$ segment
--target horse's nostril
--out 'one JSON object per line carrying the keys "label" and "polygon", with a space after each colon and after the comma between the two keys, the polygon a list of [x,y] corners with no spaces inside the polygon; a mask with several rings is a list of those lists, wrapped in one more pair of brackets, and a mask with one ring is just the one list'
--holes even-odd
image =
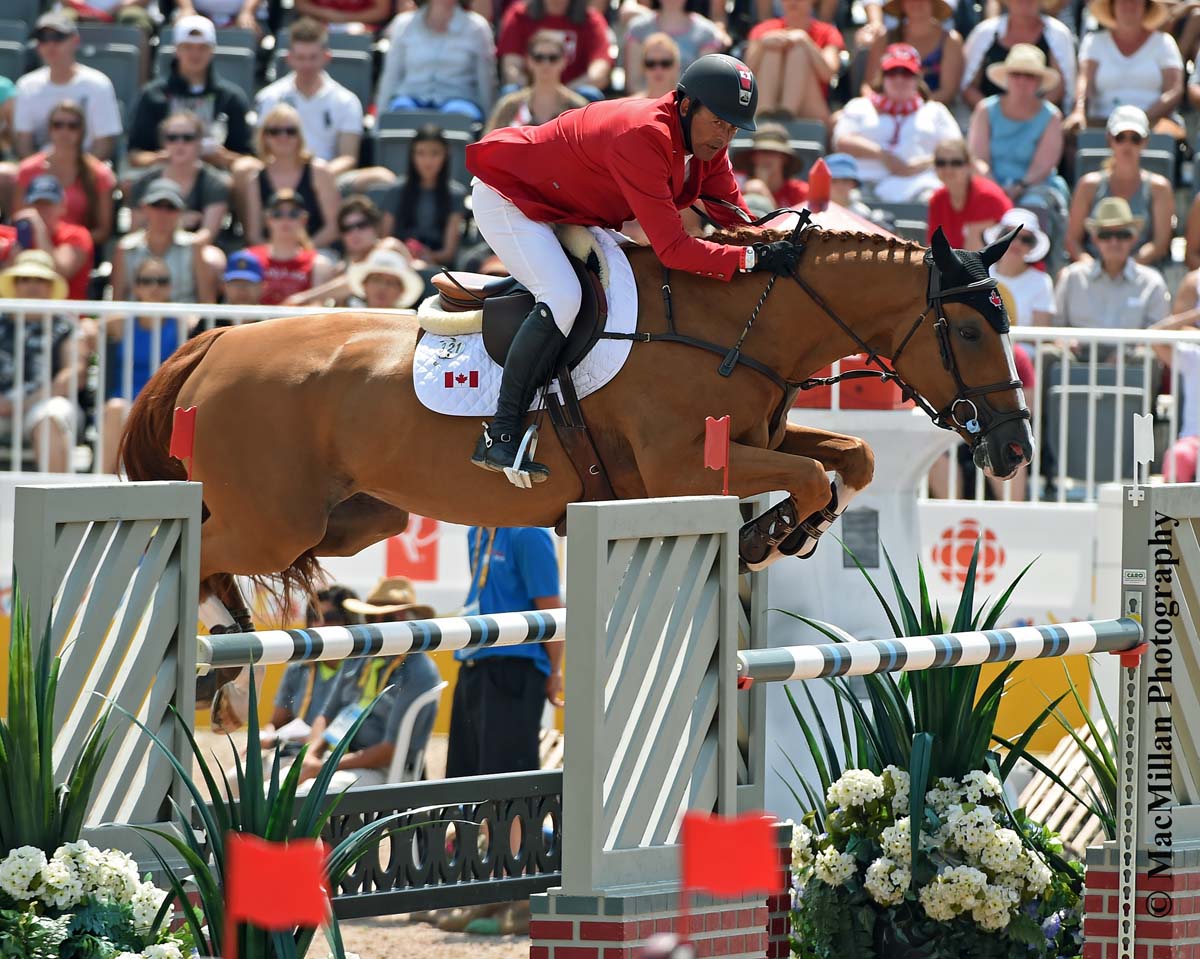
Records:
{"label": "horse's nostril", "polygon": [[1014,467],[1023,465],[1026,460],[1026,455],[1023,447],[1019,442],[1011,441],[1005,446],[1011,463]]}

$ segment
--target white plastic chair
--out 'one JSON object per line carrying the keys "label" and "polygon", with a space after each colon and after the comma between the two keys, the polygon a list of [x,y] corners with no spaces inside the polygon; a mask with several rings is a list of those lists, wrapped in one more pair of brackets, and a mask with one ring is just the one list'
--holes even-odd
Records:
{"label": "white plastic chair", "polygon": [[444,680],[426,692],[415,698],[402,718],[398,729],[392,761],[389,767],[386,781],[390,783],[417,781],[421,774],[425,749],[421,748],[410,765],[407,761],[415,723],[425,706],[436,705],[443,691],[449,684]]}

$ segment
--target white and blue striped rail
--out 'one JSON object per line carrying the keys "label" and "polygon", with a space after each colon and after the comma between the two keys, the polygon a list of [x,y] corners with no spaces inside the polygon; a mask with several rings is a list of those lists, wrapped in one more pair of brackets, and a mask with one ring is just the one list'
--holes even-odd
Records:
{"label": "white and blue striped rail", "polygon": [[556,609],[361,625],[261,631],[198,637],[197,663],[203,669],[254,664],[278,664],[319,661],[496,646],[508,646],[561,640],[565,635],[566,609]]}
{"label": "white and blue striped rail", "polygon": [[746,650],[738,653],[738,684],[756,681],[775,682],[961,666],[1103,652],[1123,652],[1132,650],[1142,643],[1143,631],[1138,620],[1122,619],[1033,626],[892,639]]}

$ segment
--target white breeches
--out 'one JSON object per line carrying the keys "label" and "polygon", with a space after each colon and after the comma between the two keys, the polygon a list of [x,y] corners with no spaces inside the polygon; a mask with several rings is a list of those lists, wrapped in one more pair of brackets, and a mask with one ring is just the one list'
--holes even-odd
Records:
{"label": "white breeches", "polygon": [[578,280],[550,224],[531,220],[514,204],[476,178],[472,184],[472,211],[480,232],[492,250],[515,278],[531,291],[536,301],[548,306],[557,325],[565,337],[570,332],[581,304],[581,292]]}

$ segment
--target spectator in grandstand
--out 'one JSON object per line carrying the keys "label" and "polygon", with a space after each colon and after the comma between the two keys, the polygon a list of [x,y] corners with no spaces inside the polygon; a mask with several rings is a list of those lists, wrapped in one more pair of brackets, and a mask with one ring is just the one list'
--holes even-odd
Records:
{"label": "spectator in grandstand", "polygon": [[1084,222],[1099,252],[1098,257],[1069,264],[1061,273],[1056,286],[1057,314],[1059,325],[1113,329],[1144,329],[1163,319],[1170,313],[1170,297],[1161,273],[1156,269],[1138,263],[1134,257],[1136,239],[1144,224],[1142,219],[1133,214],[1127,201],[1121,197],[1111,196],[1100,201],[1093,215]]}
{"label": "spectator in grandstand", "polygon": [[730,45],[730,40],[724,29],[699,13],[689,12],[686,0],[656,0],[658,9],[635,17],[628,25],[623,44],[626,91],[642,91],[653,81],[646,73],[645,62],[650,59],[646,47],[648,38],[657,34],[666,34],[675,44],[675,65],[676,75],[702,55],[726,51]]}
{"label": "spectator in grandstand", "polygon": [[1184,231],[1185,243],[1185,251],[1184,262],[1189,270],[1200,268],[1200,192],[1198,192],[1191,204],[1186,218]]}
{"label": "spectator in grandstand", "polygon": [[[1162,463],[1162,474],[1168,482],[1191,483],[1197,479],[1197,458],[1200,453],[1200,342],[1175,342],[1173,352],[1171,343],[1154,343],[1153,348],[1156,358],[1166,367],[1172,367],[1173,374],[1178,376],[1179,389],[1172,388],[1176,403],[1178,428],[1177,438],[1165,452]],[[1182,278],[1174,300],[1173,313],[1149,327],[1154,330],[1196,332],[1200,324],[1198,286],[1200,271],[1192,270]]]}
{"label": "spectator in grandstand", "polygon": [[[374,186],[390,185],[396,179],[392,173],[381,167],[358,168],[364,126],[362,105],[357,96],[330,76],[326,68],[332,57],[325,25],[309,17],[302,17],[290,25],[286,61],[291,71],[261,90],[256,97],[256,112],[260,122],[279,104],[288,104],[299,114],[305,142],[315,157],[323,161],[344,189],[366,190]],[[234,172],[240,172],[243,164],[257,165],[257,158],[248,157],[237,160]]]}
{"label": "spectator in grandstand", "polygon": [[1001,259],[989,268],[990,274],[1002,282],[1011,295],[1012,300],[1009,310],[1012,323],[1019,326],[1047,326],[1052,324],[1056,309],[1052,279],[1044,270],[1037,269],[1036,265],[1046,259],[1050,248],[1050,238],[1041,228],[1036,215],[1031,211],[1016,207],[1006,211],[998,222],[983,231],[984,244],[990,244],[1020,226],[1021,231],[1009,245]]}
{"label": "spectator in grandstand", "polygon": [[153,33],[159,0],[59,0],[59,7],[64,14],[82,22],[114,23],[139,27],[148,36]]}
{"label": "spectator in grandstand", "polygon": [[294,0],[293,8],[296,16],[307,16],[327,24],[333,29],[351,33],[373,32],[382,28],[394,14],[398,6],[402,9],[406,8],[405,3],[398,4],[393,0]]}
{"label": "spectator in grandstand", "polygon": [[531,84],[525,61],[525,54],[532,34],[542,30],[558,31],[563,35],[566,43],[566,62],[561,81],[590,100],[600,100],[610,83],[613,62],[609,51],[608,28],[603,15],[584,0],[519,0],[506,9],[501,23],[497,44],[503,94]]}
{"label": "spectator in grandstand", "polygon": [[292,295],[285,300],[285,305],[300,306],[323,304],[345,306],[352,296],[348,272],[353,265],[361,262],[376,249],[390,249],[398,252],[408,261],[412,260],[407,248],[395,238],[381,236],[383,214],[367,196],[355,195],[346,199],[339,208],[337,221],[343,257],[333,266],[333,277],[319,285]]}
{"label": "spectator in grandstand", "polygon": [[175,15],[176,19],[188,16],[201,15],[211,20],[218,29],[233,27],[252,31],[261,37],[263,31],[258,19],[258,13],[264,5],[261,0],[174,0]]}
{"label": "spectator in grandstand", "polygon": [[743,192],[765,192],[771,199],[774,208],[799,206],[808,195],[808,185],[796,176],[803,163],[790,145],[786,128],[776,123],[759,123],[750,148],[737,153],[731,158],[734,169],[748,178],[743,188]]}
{"label": "spectator in grandstand", "polygon": [[83,148],[101,160],[111,159],[117,138],[122,134],[121,115],[112,83],[105,75],[92,68],[76,62],[79,38],[75,22],[63,13],[45,13],[37,20],[33,36],[38,54],[45,65],[17,79],[14,121],[17,154],[24,158],[45,147],[50,141],[49,119],[54,108],[65,100],[80,104],[86,112],[87,137]]}
{"label": "spectator in grandstand", "polygon": [[642,46],[642,60],[644,85],[637,88],[626,87],[629,96],[656,99],[675,90],[680,77],[680,60],[678,47],[673,39],[665,33],[659,33],[648,36]]}
{"label": "spectator in grandstand", "polygon": [[186,110],[169,115],[160,125],[160,141],[165,162],[150,167],[133,181],[128,196],[129,204],[133,210],[133,227],[139,229],[146,225],[141,210],[142,199],[150,184],[160,179],[169,180],[177,186],[184,199],[185,208],[179,224],[183,229],[195,233],[200,243],[213,243],[219,235],[229,209],[230,177],[204,162],[201,156],[201,143],[204,133],[204,123],[194,114]]}
{"label": "spectator in grandstand", "polygon": [[987,228],[999,222],[1004,213],[1012,207],[1012,200],[994,181],[977,173],[967,144],[959,135],[938,143],[934,153],[934,167],[942,186],[932,194],[929,205],[927,243],[940,226],[953,248],[980,251],[986,245],[982,236]]}
{"label": "spectator in grandstand", "polygon": [[42,250],[52,256],[55,271],[68,282],[68,298],[78,300],[87,299],[88,281],[94,258],[94,244],[87,228],[67,221],[64,216],[64,191],[58,180],[52,175],[44,174],[36,177],[30,182],[25,194],[26,206],[15,213],[13,219],[19,237],[22,231],[21,222],[28,223],[29,236],[33,240],[30,248]]}
{"label": "spectator in grandstand", "polygon": [[979,100],[972,114],[967,140],[978,172],[989,176],[1002,187],[1014,203],[1043,213],[1057,227],[1051,235],[1061,238],[1070,191],[1057,170],[1064,149],[1061,111],[1044,97],[1059,81],[1058,72],[1047,66],[1042,51],[1031,44],[1016,44],[1009,53],[1004,63],[988,66],[988,78],[1004,92]]}
{"label": "spectator in grandstand", "polygon": [[1065,246],[1072,259],[1094,258],[1098,253],[1084,227],[1084,220],[1106,196],[1119,196],[1127,200],[1133,213],[1143,219],[1143,227],[1137,239],[1135,258],[1140,264],[1155,265],[1169,257],[1175,219],[1173,186],[1166,177],[1143,170],[1139,162],[1150,134],[1148,118],[1140,108],[1122,105],[1114,110],[1107,123],[1107,141],[1112,154],[1103,169],[1084,175],[1077,183],[1073,192]]}
{"label": "spectator in grandstand", "polygon": [[283,189],[276,192],[267,202],[265,218],[267,242],[247,249],[261,264],[263,271],[263,284],[260,302],[264,305],[278,305],[291,296],[326,282],[332,274],[333,266],[329,259],[317,250],[307,232],[308,213],[302,200],[293,189]]}
{"label": "spectator in grandstand", "polygon": [[813,18],[813,0],[781,0],[783,16],[761,21],[750,30],[745,61],[756,77],[759,93],[758,114],[767,118],[778,116],[829,121],[829,85],[840,69],[840,56],[845,47],[843,37],[834,26]]}
{"label": "spectator in grandstand", "polygon": [[869,96],[871,90],[878,88],[881,78],[881,62],[887,47],[896,43],[908,44],[918,51],[921,57],[922,79],[930,91],[932,99],[950,106],[957,100],[963,71],[963,40],[956,30],[946,28],[944,22],[953,17],[953,10],[947,0],[888,0],[881,10],[899,21],[895,28],[879,33],[870,46],[865,72],[865,85],[861,95]]}
{"label": "spectator in grandstand", "polygon": [[215,28],[208,18],[197,16],[182,17],[175,22],[172,33],[176,51],[167,77],[152,81],[139,95],[130,128],[128,163],[134,167],[144,167],[167,161],[167,154],[159,146],[159,125],[171,114],[186,110],[198,116],[205,126],[200,153],[206,161],[222,169],[229,169],[239,155],[252,152],[247,117],[250,108],[246,93],[217,74],[212,65],[216,42]]}
{"label": "spectator in grandstand", "polygon": [[262,265],[254,255],[245,249],[230,254],[223,276],[223,298],[226,305],[243,306],[260,305],[264,276]]}
{"label": "spectator in grandstand", "polygon": [[580,94],[562,84],[562,77],[565,66],[566,48],[563,35],[554,31],[542,30],[533,34],[529,41],[526,67],[531,80],[530,85],[506,95],[499,100],[485,127],[485,133],[500,127],[538,125],[551,121],[566,110],[584,106],[588,101]]}
{"label": "spectator in grandstand", "polygon": [[405,256],[396,250],[381,248],[372,251],[365,260],[350,267],[348,278],[349,287],[354,296],[362,300],[366,309],[401,309],[414,306],[421,297],[425,289],[425,282],[410,265]]}
{"label": "spectator in grandstand", "polygon": [[54,107],[49,116],[49,141],[44,149],[24,159],[18,169],[17,182],[23,203],[24,193],[36,177],[49,174],[59,181],[64,191],[63,221],[89,229],[95,249],[100,249],[113,233],[115,178],[110,167],[83,148],[86,137],[86,111],[75,101],[66,100]]}
{"label": "spectator in grandstand", "polygon": [[400,240],[408,247],[417,268],[454,265],[464,228],[466,187],[450,178],[449,149],[442,131],[434,125],[425,125],[411,142],[406,178],[388,191],[382,203],[384,214],[384,233]]}
{"label": "spectator in grandstand", "polygon": [[881,91],[851,100],[839,116],[832,135],[833,148],[857,158],[862,179],[882,202],[914,202],[926,199],[940,185],[934,166],[934,151],[938,143],[959,134],[958,125],[944,104],[927,98],[920,86],[921,60],[919,53],[908,44],[892,44],[881,61],[883,78]]}
{"label": "spectator in grandstand", "polygon": [[[45,314],[26,313],[21,320],[0,312],[0,443],[11,445],[15,419],[20,413],[22,449],[31,444],[36,464],[50,472],[66,472],[80,412],[74,396],[86,383],[87,365],[94,331],[90,321],[82,321],[78,340],[70,321],[52,313],[47,327]],[[68,288],[49,254],[38,249],[19,252],[12,265],[0,274],[0,301],[14,299],[63,300]],[[23,355],[16,356],[17,329],[21,330]],[[18,363],[22,374],[22,393],[16,394]]]}
{"label": "spectator in grandstand", "polygon": [[491,28],[486,19],[457,0],[423,0],[417,9],[399,14],[387,31],[390,43],[377,88],[376,109],[379,114],[389,111],[428,110],[465,115],[481,123],[490,111],[495,94],[495,50]]}
{"label": "spectator in grandstand", "polygon": [[0,76],[0,156],[6,156],[13,151],[13,129],[16,86],[13,80],[4,76]]}
{"label": "spectator in grandstand", "polygon": [[[336,686],[331,689],[321,714],[314,719],[300,775],[302,794],[320,771],[329,751],[337,745],[364,709],[380,696],[340,761],[330,787],[335,793],[350,785],[365,786],[386,783],[402,721],[417,697],[435,688],[442,681],[437,668],[427,653],[413,652],[398,656],[365,658],[343,666]],[[413,584],[405,577],[393,577],[382,580],[363,603],[347,597],[342,604],[347,611],[362,614],[368,624],[390,621],[426,619],[436,615],[433,607],[417,603]],[[426,747],[436,717],[437,707],[434,703],[420,711],[412,730],[406,762],[412,766]]]}
{"label": "spectator in grandstand", "polygon": [[215,303],[219,277],[225,268],[225,256],[220,250],[181,228],[181,217],[187,205],[178,185],[172,180],[159,178],[147,185],[140,199],[139,214],[145,226],[120,238],[113,256],[112,265],[113,296],[117,301],[131,300],[139,267],[146,258],[155,257],[166,262],[171,278],[171,286],[164,300],[175,303]]}
{"label": "spectator in grandstand", "polygon": [[268,200],[273,194],[285,189],[293,192],[307,213],[306,228],[313,244],[320,248],[331,246],[337,237],[336,217],[339,197],[336,180],[325,163],[312,155],[307,146],[299,115],[295,109],[286,103],[279,103],[263,118],[256,135],[257,155],[262,165],[244,176],[239,172],[235,186],[245,236],[251,244],[261,243],[266,235],[263,212]]}
{"label": "spectator in grandstand", "polygon": [[878,210],[873,209],[862,200],[860,192],[861,176],[857,160],[848,153],[831,153],[822,158],[830,175],[830,201],[872,222],[891,228],[890,217]]}
{"label": "spectator in grandstand", "polygon": [[1003,63],[1016,45],[1032,44],[1042,52],[1044,62],[1056,71],[1053,82],[1045,91],[1046,99],[1056,104],[1069,106],[1073,101],[1076,71],[1075,40],[1069,28],[1039,7],[1039,0],[1007,0],[1005,14],[982,21],[969,34],[964,45],[963,99],[972,110],[984,99],[1001,93],[1005,87],[997,83],[989,68]]}
{"label": "spectator in grandstand", "polygon": [[[182,318],[137,315],[128,317],[111,315],[103,321],[109,342],[105,375],[106,399],[104,406],[102,468],[105,473],[117,473],[119,440],[131,405],[160,364],[188,337],[188,321]],[[149,255],[139,263],[134,274],[133,287],[134,301],[141,303],[162,303],[168,300],[172,283],[171,269],[165,260]]]}
{"label": "spectator in grandstand", "polygon": [[1080,75],[1075,94],[1073,110],[1068,118],[1067,129],[1071,131],[1087,126],[1102,126],[1117,107],[1124,105],[1136,106],[1146,113],[1152,130],[1181,139],[1186,135],[1178,112],[1182,99],[1183,61],[1174,38],[1158,29],[1169,16],[1169,6],[1160,0],[1094,0],[1088,8],[1103,28],[1084,37],[1079,50]]}

